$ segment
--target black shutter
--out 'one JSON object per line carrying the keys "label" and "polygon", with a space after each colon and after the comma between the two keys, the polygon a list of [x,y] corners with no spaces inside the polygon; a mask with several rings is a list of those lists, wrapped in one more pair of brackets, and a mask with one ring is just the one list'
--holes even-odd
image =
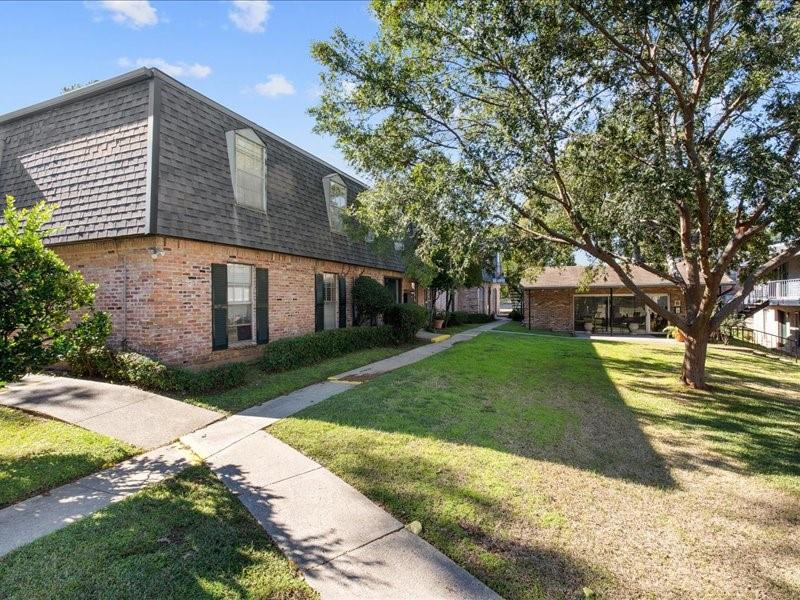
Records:
{"label": "black shutter", "polygon": [[212,350],[218,350],[228,348],[227,323],[228,314],[227,297],[227,265],[221,264],[211,264],[211,281],[212,291],[211,295],[212,303]]}
{"label": "black shutter", "polygon": [[340,275],[338,278],[338,292],[339,314],[339,328],[345,328],[347,324],[346,305],[346,281],[345,277]]}
{"label": "black shutter", "polygon": [[322,331],[324,328],[324,283],[323,274],[317,273],[315,276],[315,331]]}
{"label": "black shutter", "polygon": [[[359,326],[359,318],[357,306],[355,301],[353,298],[352,303],[352,326]],[[353,279],[353,286],[355,289],[356,276]]]}
{"label": "black shutter", "polygon": [[256,295],[255,299],[256,309],[256,338],[257,344],[266,344],[269,340],[268,293],[268,270],[263,268],[256,268]]}

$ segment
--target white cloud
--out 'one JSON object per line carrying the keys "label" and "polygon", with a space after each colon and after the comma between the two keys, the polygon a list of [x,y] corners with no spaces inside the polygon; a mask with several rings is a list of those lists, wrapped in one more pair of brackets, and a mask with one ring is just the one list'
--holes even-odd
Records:
{"label": "white cloud", "polygon": [[149,0],[102,0],[101,2],[89,4],[90,8],[98,8],[110,13],[111,19],[117,23],[124,24],[135,28],[139,28],[156,25],[159,21],[159,18],[157,14],[157,10],[150,4]]}
{"label": "white cloud", "polygon": [[263,33],[266,22],[272,9],[272,5],[266,0],[234,0],[232,3],[233,7],[228,14],[230,21],[239,29],[247,33]]}
{"label": "white cloud", "polygon": [[161,58],[138,58],[133,60],[123,57],[118,60],[118,65],[124,68],[139,67],[151,67],[159,69],[168,75],[175,77],[190,77],[200,79],[208,77],[212,72],[211,67],[197,63],[188,63],[182,62],[170,63]]}
{"label": "white cloud", "polygon": [[291,95],[295,93],[295,86],[281,74],[270,74],[265,82],[256,84],[254,89],[259,94],[268,97],[275,97],[285,95]]}

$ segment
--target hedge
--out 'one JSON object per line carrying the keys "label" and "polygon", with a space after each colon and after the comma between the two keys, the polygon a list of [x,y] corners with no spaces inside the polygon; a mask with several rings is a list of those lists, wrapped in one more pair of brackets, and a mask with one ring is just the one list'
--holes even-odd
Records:
{"label": "hedge", "polygon": [[393,328],[396,337],[399,342],[405,343],[412,342],[415,338],[418,331],[424,327],[427,321],[428,313],[425,307],[413,304],[395,304],[387,310],[384,316],[385,322]]}
{"label": "hedge", "polygon": [[266,346],[261,362],[262,368],[268,372],[282,371],[307,366],[355,351],[396,344],[397,338],[393,327],[386,325],[374,327],[356,327],[328,330],[296,337],[280,339],[270,343]]}
{"label": "hedge", "polygon": [[246,365],[239,363],[225,365],[202,371],[191,371],[165,365],[161,362],[134,352],[116,352],[102,346],[90,353],[86,352],[82,353],[80,361],[68,361],[71,373],[77,376],[101,378],[110,382],[131,385],[155,392],[185,394],[200,394],[226,390],[241,385],[248,369]]}
{"label": "hedge", "polygon": [[470,313],[462,311],[455,311],[450,314],[446,326],[453,326],[467,324],[481,324],[490,322],[495,320],[494,314],[488,315],[480,313]]}

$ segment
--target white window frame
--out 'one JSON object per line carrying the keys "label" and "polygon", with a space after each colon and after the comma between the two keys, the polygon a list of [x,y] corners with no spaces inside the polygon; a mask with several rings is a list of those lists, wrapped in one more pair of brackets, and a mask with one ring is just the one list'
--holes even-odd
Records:
{"label": "white window frame", "polygon": [[[266,205],[267,201],[266,192],[267,173],[266,164],[266,148],[264,143],[258,135],[251,129],[241,129],[226,132],[226,137],[231,178],[235,201],[237,205],[251,210],[266,212]],[[239,192],[237,161],[237,137],[240,137],[261,147],[262,156],[261,157],[261,202],[259,207],[253,206],[244,202],[240,190]]]}
{"label": "white window frame", "polygon": [[[256,337],[256,311],[255,268],[252,264],[236,263],[227,263],[228,275],[228,282],[226,292],[226,298],[228,309],[233,306],[250,304],[250,317],[251,335],[250,339],[244,340],[238,340],[238,334],[232,338],[229,324],[226,321],[226,329],[228,333],[229,347],[234,347],[238,345],[249,345],[255,343]],[[231,279],[230,272],[232,268],[243,267],[248,268],[250,281],[249,290],[249,302],[231,301],[230,296]]]}
{"label": "white window frame", "polygon": [[[329,218],[329,224],[332,232],[340,234],[344,234],[343,220],[341,211],[347,208],[348,188],[342,177],[337,174],[332,174],[323,178],[323,187],[327,210]],[[345,203],[344,207],[334,207],[332,188],[334,186],[341,186],[344,191],[344,195]]]}

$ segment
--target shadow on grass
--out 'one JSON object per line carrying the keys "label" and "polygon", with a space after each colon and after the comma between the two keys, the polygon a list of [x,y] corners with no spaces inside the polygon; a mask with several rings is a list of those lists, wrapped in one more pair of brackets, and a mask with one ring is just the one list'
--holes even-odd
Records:
{"label": "shadow on grass", "polygon": [[623,402],[592,345],[554,338],[545,344],[519,336],[484,335],[469,343],[460,344],[448,351],[406,368],[394,372],[327,401],[315,409],[295,415],[295,419],[321,420],[340,425],[437,439],[453,443],[480,446],[529,458],[552,461],[651,486],[672,487],[674,482],[662,459],[653,449],[633,414]]}
{"label": "shadow on grass", "polygon": [[0,587],[3,597],[11,599],[50,598],[209,598],[214,597],[309,598],[314,596],[235,498],[204,468],[192,467],[176,478],[158,485],[12,553],[0,560]]}
{"label": "shadow on grass", "polygon": [[[661,411],[637,407],[636,412],[643,421],[658,426],[701,433],[723,455],[740,462],[741,467],[723,458],[714,461],[713,466],[756,474],[800,477],[800,436],[797,425],[800,421],[800,380],[786,376],[785,365],[772,365],[759,358],[715,347],[711,352],[707,369],[710,391],[702,392],[688,389],[674,381],[677,365],[672,362],[650,358],[604,358],[604,365],[612,372],[622,376],[631,388],[654,397],[665,397],[676,403],[674,409]],[[698,455],[676,453],[670,460],[671,465],[690,469],[709,462]]]}

